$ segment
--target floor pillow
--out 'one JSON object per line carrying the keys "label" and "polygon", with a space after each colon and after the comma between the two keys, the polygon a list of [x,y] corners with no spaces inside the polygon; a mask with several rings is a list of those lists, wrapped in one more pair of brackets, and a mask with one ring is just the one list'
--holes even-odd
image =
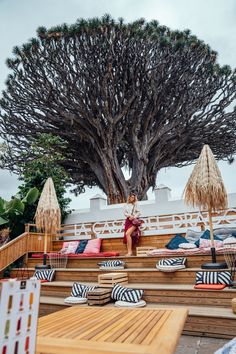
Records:
{"label": "floor pillow", "polygon": [[135,308],[142,307],[146,306],[146,302],[144,300],[140,300],[139,302],[134,303],[118,300],[120,301],[116,301],[115,304],[116,307],[124,307]]}
{"label": "floor pillow", "polygon": [[65,304],[66,303],[71,304],[80,304],[85,303],[87,302],[87,298],[79,297],[70,296],[64,299]]}
{"label": "floor pillow", "polygon": [[105,270],[110,270],[114,269],[112,270],[119,269],[124,269],[125,263],[124,261],[118,260],[106,260],[108,261],[103,261],[98,263],[100,269]]}
{"label": "floor pillow", "polygon": [[112,290],[111,297],[114,300],[119,300],[134,303],[136,303],[140,301],[144,291],[139,289],[135,289],[129,288],[124,287],[118,284],[116,284],[113,288]]}
{"label": "floor pillow", "polygon": [[97,288],[97,286],[90,286],[75,282],[72,287],[71,296],[74,297],[79,297],[86,298],[87,296],[87,292],[90,291],[91,291]]}
{"label": "floor pillow", "polygon": [[199,271],[197,272],[196,273],[196,285],[199,284],[220,284],[231,285],[232,281],[231,271]]}
{"label": "floor pillow", "polygon": [[173,258],[163,259],[159,261],[156,265],[156,268],[161,271],[166,272],[173,272],[182,269],[186,268],[185,267],[186,258],[184,257],[176,257],[178,258]]}
{"label": "floor pillow", "polygon": [[156,265],[156,267],[159,271],[166,272],[174,272],[179,270],[187,268],[185,266],[185,265],[168,266],[162,266]]}
{"label": "floor pillow", "polygon": [[41,281],[45,280],[49,282],[53,281],[53,280],[55,276],[55,269],[48,269],[44,270],[36,270],[33,276],[37,278],[37,279]]}
{"label": "floor pillow", "polygon": [[112,270],[124,270],[125,269],[124,266],[111,267],[101,266],[98,268],[101,270],[111,271]]}
{"label": "floor pillow", "polygon": [[221,290],[225,288],[227,286],[224,284],[197,284],[199,285],[195,285],[194,288],[196,289],[200,289],[215,290]]}

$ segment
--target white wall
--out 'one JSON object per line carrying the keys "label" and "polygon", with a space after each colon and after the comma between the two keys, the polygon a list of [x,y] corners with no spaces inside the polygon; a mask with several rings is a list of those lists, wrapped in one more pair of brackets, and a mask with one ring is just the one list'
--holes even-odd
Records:
{"label": "white wall", "polygon": [[[90,209],[80,209],[76,210],[69,215],[66,220],[64,224],[75,224],[79,223],[103,221],[112,220],[117,220],[124,219],[123,210],[123,204],[107,205],[107,200],[98,194],[90,199]],[[190,207],[185,204],[183,199],[175,200],[171,200],[171,191],[169,187],[161,185],[155,189],[155,200],[145,201],[140,201],[139,203],[142,217],[147,217],[168,214],[173,214],[184,213],[193,211],[197,211],[199,209]],[[228,208],[236,208],[236,193],[232,193],[228,195]]]}

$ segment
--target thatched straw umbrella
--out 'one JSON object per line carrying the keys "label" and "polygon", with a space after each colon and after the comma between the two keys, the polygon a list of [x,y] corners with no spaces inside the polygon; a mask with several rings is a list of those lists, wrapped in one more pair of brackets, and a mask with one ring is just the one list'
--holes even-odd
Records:
{"label": "thatched straw umbrella", "polygon": [[46,265],[47,243],[47,234],[54,234],[61,225],[61,213],[60,208],[55,190],[53,181],[51,177],[46,181],[41,194],[38,204],[35,216],[36,226],[37,229],[45,233],[44,242],[44,260],[43,264]]}
{"label": "thatched straw umbrella", "polygon": [[216,264],[215,248],[213,232],[212,213],[214,211],[227,208],[228,203],[226,189],[225,189],[222,177],[213,154],[209,146],[208,145],[204,145],[200,155],[185,188],[184,193],[184,198],[186,203],[195,207],[202,209],[208,210],[211,245],[212,255],[212,261]]}

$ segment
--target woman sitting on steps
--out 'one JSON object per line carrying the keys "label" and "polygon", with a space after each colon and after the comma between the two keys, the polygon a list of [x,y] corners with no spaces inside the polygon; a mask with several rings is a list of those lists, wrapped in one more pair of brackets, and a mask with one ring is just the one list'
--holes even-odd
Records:
{"label": "woman sitting on steps", "polygon": [[138,209],[137,197],[135,193],[131,193],[128,198],[123,210],[124,210],[124,214],[126,218],[124,228],[124,237],[123,241],[127,246],[127,254],[124,256],[132,256],[132,243],[137,244],[140,235],[139,222],[137,219],[140,215],[141,214],[139,208]]}

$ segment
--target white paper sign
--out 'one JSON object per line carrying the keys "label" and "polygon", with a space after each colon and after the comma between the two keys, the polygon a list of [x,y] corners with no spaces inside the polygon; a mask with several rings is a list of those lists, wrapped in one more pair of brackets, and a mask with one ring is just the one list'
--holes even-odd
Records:
{"label": "white paper sign", "polygon": [[28,280],[10,280],[5,282],[1,282],[0,301],[0,354],[35,354],[36,337],[38,314],[40,291],[40,282],[36,279],[30,279]]}

